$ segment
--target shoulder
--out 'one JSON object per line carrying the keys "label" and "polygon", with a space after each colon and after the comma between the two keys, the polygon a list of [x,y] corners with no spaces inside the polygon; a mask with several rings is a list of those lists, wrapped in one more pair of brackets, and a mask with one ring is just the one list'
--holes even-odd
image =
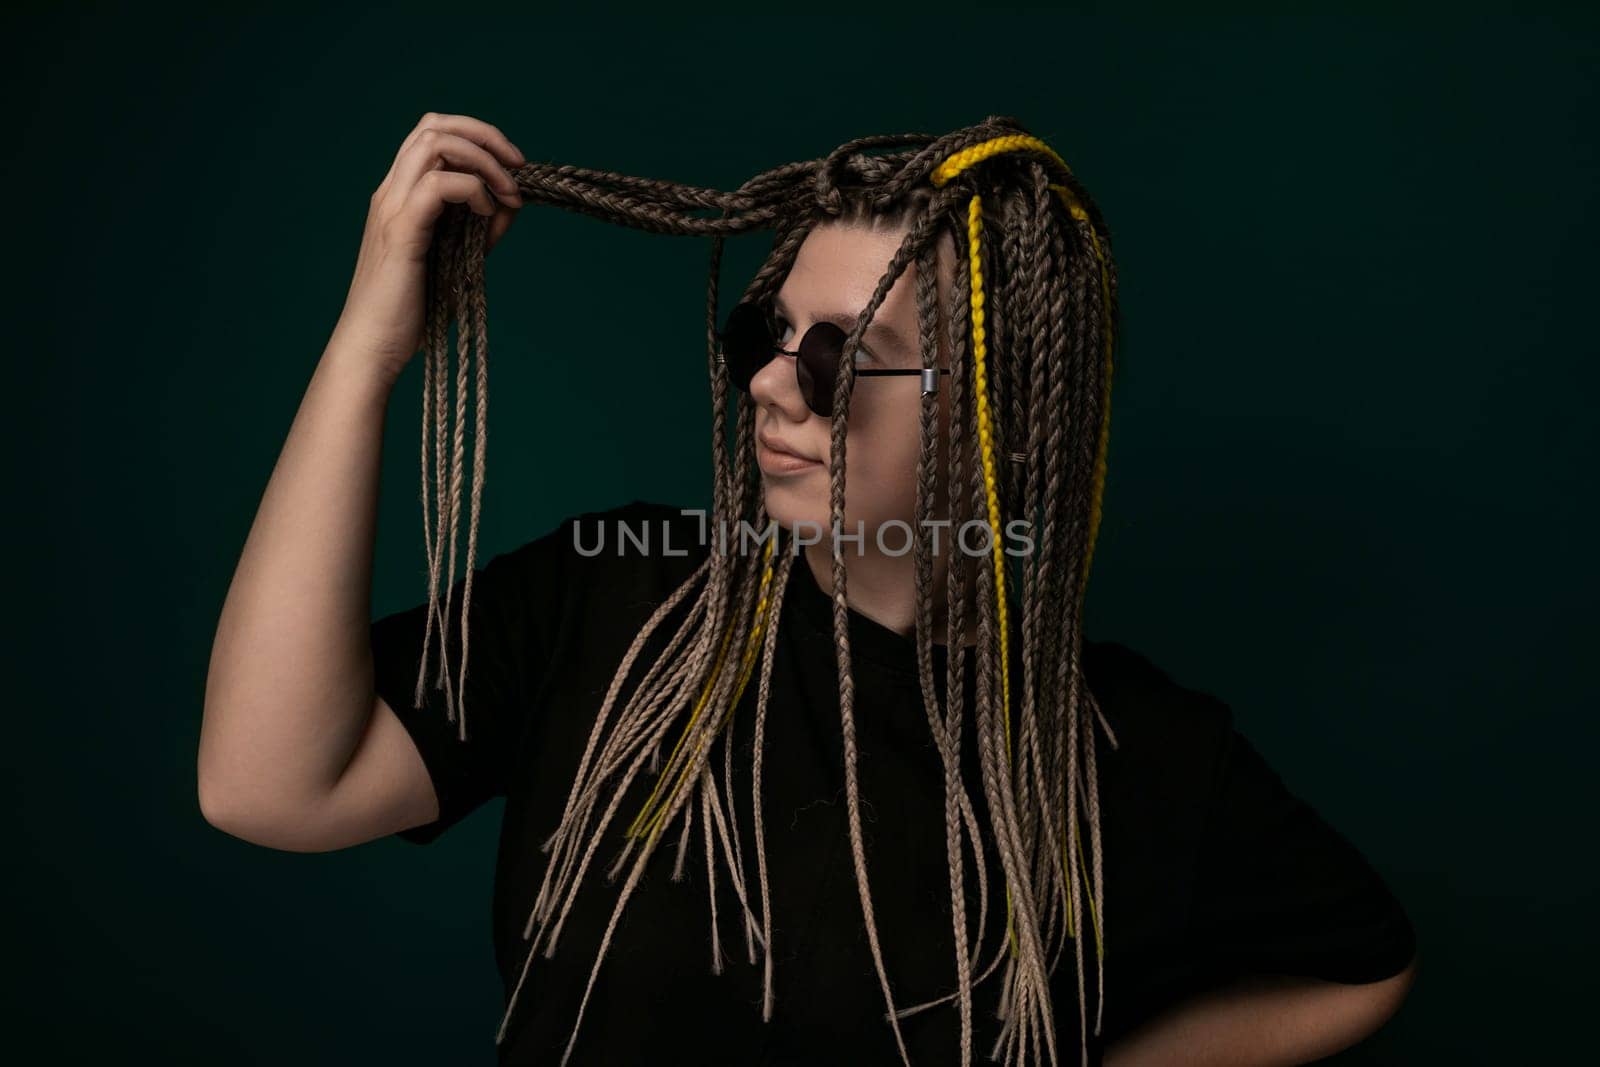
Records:
{"label": "shoulder", "polygon": [[526,542],[495,555],[483,567],[473,597],[496,597],[523,605],[534,616],[560,617],[584,607],[606,608],[660,602],[692,574],[708,553],[708,546],[700,543],[698,511],[662,502],[637,499],[614,507],[572,512]]}
{"label": "shoulder", "polygon": [[[701,528],[707,524],[706,511],[657,500],[635,499],[625,504],[602,510],[584,512],[568,519],[583,533],[605,537],[605,546],[610,550],[621,544],[635,549],[636,554],[660,555],[673,559],[680,548],[703,557],[708,543],[708,532]],[[586,547],[592,549],[596,542],[591,540]]]}
{"label": "shoulder", "polygon": [[1083,645],[1083,669],[1086,680],[1114,728],[1120,725],[1136,733],[1156,732],[1186,736],[1219,738],[1234,726],[1230,706],[1213,694],[1184,684],[1142,653],[1115,641],[1091,641],[1086,638]]}
{"label": "shoulder", "polygon": [[643,572],[678,569],[677,561],[692,560],[695,565],[706,556],[707,543],[700,528],[702,512],[679,505],[649,500],[637,499],[614,507],[570,513],[551,528],[498,558],[518,566],[558,560],[563,566],[590,572]]}
{"label": "shoulder", "polygon": [[572,515],[563,525],[570,538],[570,550],[588,569],[619,573],[625,580],[650,584],[659,580],[677,582],[687,577],[710,553],[705,512],[662,501],[637,499],[613,508]]}
{"label": "shoulder", "polygon": [[511,552],[513,568],[562,589],[566,616],[603,614],[642,619],[693,575],[709,553],[709,544],[701,530],[703,511],[661,501],[636,499],[614,507],[575,512],[562,519],[551,530]]}
{"label": "shoulder", "polygon": [[1116,739],[1114,758],[1126,766],[1189,792],[1206,787],[1235,730],[1231,707],[1216,695],[1185,684],[1142,653],[1115,641],[1091,641],[1086,638],[1083,645],[1083,675]]}

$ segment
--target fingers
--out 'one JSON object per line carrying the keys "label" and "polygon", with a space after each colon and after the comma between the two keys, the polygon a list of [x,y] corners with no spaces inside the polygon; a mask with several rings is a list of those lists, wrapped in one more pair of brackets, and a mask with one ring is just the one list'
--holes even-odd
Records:
{"label": "fingers", "polygon": [[408,195],[411,188],[426,173],[445,168],[474,175],[507,206],[520,207],[522,202],[519,189],[508,170],[486,149],[458,135],[430,129],[421,132],[397,163],[394,174],[393,194]]}
{"label": "fingers", "polygon": [[496,126],[469,116],[428,112],[423,115],[417,125],[402,143],[396,155],[396,162],[426,129],[434,129],[461,137],[486,149],[506,167],[521,166],[527,161],[520,151]]}
{"label": "fingers", "polygon": [[520,191],[507,168],[527,162],[521,153],[496,127],[468,116],[440,115],[429,112],[404,140],[388,173],[373,195],[374,202],[404,202],[422,175],[435,169],[452,169],[476,174],[505,203],[513,207],[523,206]]}
{"label": "fingers", "polygon": [[406,231],[430,231],[448,203],[466,203],[477,215],[492,216],[496,214],[497,204],[477,175],[455,171],[435,170],[424,173],[410,190],[395,220]]}

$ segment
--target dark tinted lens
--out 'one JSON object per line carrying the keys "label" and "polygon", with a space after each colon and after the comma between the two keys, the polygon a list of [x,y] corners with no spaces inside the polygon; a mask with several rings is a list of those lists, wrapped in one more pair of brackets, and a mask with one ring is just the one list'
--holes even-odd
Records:
{"label": "dark tinted lens", "polygon": [[741,302],[731,311],[721,336],[722,348],[732,383],[741,391],[748,392],[754,375],[772,358],[774,344],[767,317],[758,305]]}
{"label": "dark tinted lens", "polygon": [[835,377],[847,335],[840,327],[828,322],[819,322],[812,326],[801,340],[797,364],[797,378],[808,405],[815,413],[825,418],[831,418]]}

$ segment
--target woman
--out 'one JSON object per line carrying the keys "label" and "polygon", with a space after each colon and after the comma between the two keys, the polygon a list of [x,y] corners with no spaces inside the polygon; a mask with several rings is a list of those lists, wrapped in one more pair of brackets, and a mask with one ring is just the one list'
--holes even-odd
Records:
{"label": "woman", "polygon": [[[373,200],[353,285],[252,528],[217,631],[199,752],[200,804],[213,825],[273,848],[330,850],[388,834],[426,843],[495,794],[507,796],[494,897],[496,951],[508,998],[497,1040],[501,1061],[631,1063],[665,1053],[713,1063],[912,1062],[1298,1063],[1332,1053],[1375,1030],[1398,1006],[1414,974],[1414,934],[1403,910],[1357,851],[1283,786],[1212,696],[1183,688],[1130,649],[1084,637],[1080,612],[1099,516],[1117,335],[1116,272],[1103,219],[1062,158],[1003,116],[948,134],[866,138],[757,176],[733,194],[529,161],[497,128],[466,116],[428,114],[406,140]],[[714,434],[711,515],[644,501],[581,516],[474,569],[487,396],[482,261],[528,198],[653,231],[712,238],[707,334]],[[424,347],[423,495],[430,601],[365,625],[382,419],[395,379]],[[718,270],[725,237],[773,230],[773,252],[731,310],[719,319]],[[465,574],[455,574],[469,391],[476,422]],[[449,431],[449,322],[458,325],[455,432]]]}

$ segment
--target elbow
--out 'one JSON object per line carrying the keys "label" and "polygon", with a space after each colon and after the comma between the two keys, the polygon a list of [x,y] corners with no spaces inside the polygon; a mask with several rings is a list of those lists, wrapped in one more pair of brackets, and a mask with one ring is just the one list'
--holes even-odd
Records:
{"label": "elbow", "polygon": [[[209,736],[203,724],[196,764],[196,800],[201,815],[207,824],[228,834],[246,840],[252,840],[245,828],[245,816],[253,806],[243,801],[236,773],[229,773],[213,737]],[[211,719],[208,710],[207,723]]]}
{"label": "elbow", "polygon": [[[251,843],[259,843],[260,827],[263,822],[259,806],[246,803],[238,794],[238,790],[232,788],[201,760],[198,767],[196,796],[200,814],[207,824],[229,835]],[[256,815],[251,817],[253,807]]]}
{"label": "elbow", "polygon": [[317,801],[281,778],[263,772],[261,761],[248,746],[219,728],[218,703],[208,699],[204,712],[195,762],[195,796],[200,815],[209,826],[247,843],[287,851],[311,852],[328,850],[318,839],[316,813],[320,810]]}
{"label": "elbow", "polygon": [[201,760],[197,766],[196,797],[201,817],[212,827],[249,844],[290,852],[317,852],[330,851],[340,846],[328,841],[320,830],[314,807],[308,805],[292,807],[258,790],[241,789]]}
{"label": "elbow", "polygon": [[1386,987],[1385,996],[1385,1022],[1396,1013],[1414,984],[1419,964],[1419,955],[1414,952],[1412,958],[1403,971],[1381,983]]}
{"label": "elbow", "polygon": [[203,729],[200,750],[196,764],[196,798],[201,815],[208,824],[215,828],[230,832],[233,805],[225,782],[215,766],[215,758],[208,758],[206,740]]}
{"label": "elbow", "polygon": [[1418,955],[1414,953],[1410,961],[1403,970],[1390,977],[1361,986],[1364,993],[1364,1025],[1360,1036],[1364,1038],[1377,1031],[1390,1021],[1399,1010],[1414,984],[1418,968]]}
{"label": "elbow", "polygon": [[232,791],[208,777],[203,766],[198,776],[197,799],[200,814],[207,824],[229,835],[254,844],[261,844],[260,831],[263,821],[257,806],[255,819],[251,818],[252,806],[246,803]]}
{"label": "elbow", "polygon": [[215,666],[207,684],[207,697],[203,710],[195,764],[196,801],[201,815],[207,824],[233,836],[243,836],[236,831],[240,809],[237,766],[231,766],[223,739],[227,734],[218,726],[221,718],[217,702],[213,697]]}
{"label": "elbow", "polygon": [[280,806],[254,803],[247,798],[227,795],[201,789],[198,802],[202,816],[209,825],[233,837],[250,844],[282,851],[308,853],[333,851],[344,846],[341,842],[332,841],[309,813],[286,813]]}
{"label": "elbow", "polygon": [[197,801],[200,812],[205,821],[214,828],[226,830],[226,825],[228,818],[223,798],[219,793],[218,787],[210,783],[202,763],[197,776]]}

